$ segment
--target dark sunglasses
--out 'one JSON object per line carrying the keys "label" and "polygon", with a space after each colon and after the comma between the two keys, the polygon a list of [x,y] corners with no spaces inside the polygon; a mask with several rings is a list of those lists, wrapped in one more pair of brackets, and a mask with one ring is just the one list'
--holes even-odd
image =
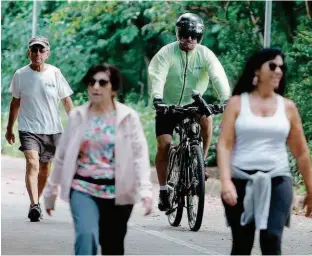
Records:
{"label": "dark sunglasses", "polygon": [[270,64],[269,62],[269,67],[271,71],[275,71],[278,66],[282,71],[283,72],[287,71],[286,70],[286,66],[284,65],[278,65],[272,62]]}
{"label": "dark sunglasses", "polygon": [[93,78],[92,77],[89,81],[88,85],[93,86],[94,86],[97,81],[101,87],[102,87],[108,84],[110,81],[102,79],[98,80],[97,80]]}
{"label": "dark sunglasses", "polygon": [[43,53],[47,51],[42,48],[33,47],[31,48],[30,49],[32,53],[37,53],[39,51],[41,53]]}
{"label": "dark sunglasses", "polygon": [[180,38],[187,39],[190,37],[193,39],[191,40],[197,39],[199,41],[201,39],[202,35],[202,33],[198,33],[194,31],[181,30],[179,34]]}

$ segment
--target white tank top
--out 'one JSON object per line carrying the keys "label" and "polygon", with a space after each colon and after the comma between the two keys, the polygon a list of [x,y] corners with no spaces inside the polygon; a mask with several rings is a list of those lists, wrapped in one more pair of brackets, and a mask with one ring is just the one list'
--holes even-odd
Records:
{"label": "white tank top", "polygon": [[243,170],[254,170],[269,171],[275,168],[289,168],[288,157],[286,143],[290,128],[290,123],[286,115],[284,100],[279,94],[277,97],[277,109],[274,115],[269,117],[263,117],[254,115],[251,110],[248,93],[243,93],[241,96],[241,111],[235,123],[235,132],[236,138],[231,160],[231,165]]}

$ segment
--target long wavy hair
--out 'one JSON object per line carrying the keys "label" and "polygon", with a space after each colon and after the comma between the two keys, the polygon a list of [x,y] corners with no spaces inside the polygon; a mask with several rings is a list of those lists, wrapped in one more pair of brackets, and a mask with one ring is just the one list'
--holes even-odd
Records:
{"label": "long wavy hair", "polygon": [[[245,92],[251,93],[256,87],[252,84],[255,74],[256,70],[260,69],[262,65],[266,62],[274,59],[278,56],[281,56],[285,66],[285,57],[283,53],[279,49],[271,48],[265,48],[255,53],[248,59],[241,75],[233,90],[232,95],[239,95]],[[285,78],[286,68],[279,84],[278,88],[275,89],[275,92],[283,96],[285,92]]]}

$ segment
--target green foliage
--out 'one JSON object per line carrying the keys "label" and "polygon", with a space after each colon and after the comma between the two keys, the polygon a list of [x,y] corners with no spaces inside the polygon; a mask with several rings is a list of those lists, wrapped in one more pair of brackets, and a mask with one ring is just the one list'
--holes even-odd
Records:
{"label": "green foliage", "polygon": [[129,93],[125,99],[125,103],[137,111],[140,115],[140,119],[142,123],[145,135],[147,139],[149,149],[150,161],[151,165],[155,165],[155,160],[157,149],[157,143],[155,133],[155,113],[151,106],[145,106],[145,103],[142,101],[138,102],[137,99],[137,94],[133,93]]}
{"label": "green foliage", "polygon": [[289,67],[293,72],[290,73],[290,82],[288,85],[288,90],[287,94],[296,104],[299,110],[303,123],[304,130],[308,141],[312,141],[312,103],[311,99],[312,91],[312,46],[312,32],[308,28],[312,28],[312,21],[308,22],[304,21],[298,28],[297,35],[291,48],[291,50],[288,55],[289,63]]}
{"label": "green foliage", "polygon": [[23,155],[23,154],[19,149],[20,144],[19,137],[18,133],[17,126],[15,126],[13,131],[15,136],[15,143],[12,145],[8,144],[5,137],[7,121],[8,119],[8,114],[7,112],[1,114],[1,154],[9,155],[11,156],[18,157],[22,157]]}
{"label": "green foliage", "polygon": [[[312,21],[301,17],[299,20],[299,24],[296,32],[296,36],[288,54],[287,54],[289,69],[290,70],[287,96],[295,102],[299,111],[302,121],[304,130],[308,143],[311,155],[312,153],[312,102],[311,98],[312,92],[312,42],[312,33],[310,28],[312,27]],[[297,186],[303,187],[303,180],[295,160],[292,155],[290,157],[291,169]]]}
{"label": "green foliage", "polygon": [[[49,37],[51,45],[51,55],[48,62],[60,68],[74,90],[73,100],[75,105],[80,105],[87,100],[86,88],[79,82],[91,64],[106,62],[117,65],[121,70],[124,77],[124,85],[119,97],[120,101],[125,101],[132,106],[140,113],[148,140],[151,154],[151,164],[155,159],[156,140],[154,134],[154,115],[151,107],[146,107],[148,100],[147,67],[152,57],[163,45],[175,41],[175,22],[179,15],[187,11],[195,12],[203,18],[206,28],[202,44],[206,45],[218,56],[228,76],[231,86],[234,85],[245,63],[245,59],[254,51],[262,48],[263,42],[265,1],[121,1],[38,1],[39,13],[37,34]],[[307,17],[304,1],[274,1],[273,6],[272,29],[272,45],[280,48],[286,53],[289,70],[287,78],[287,96],[295,102],[301,115],[305,134],[311,149],[312,133],[312,107],[311,103],[312,81],[312,20]],[[1,12],[2,17],[1,44],[2,56],[1,73],[2,119],[2,134],[7,121],[7,114],[11,96],[7,91],[15,71],[29,62],[26,54],[28,42],[31,36],[32,14],[32,1],[3,1]],[[218,134],[218,127],[221,116],[216,116],[215,121],[214,136],[209,155],[209,165],[215,164],[215,146]],[[204,96],[207,101],[212,102],[218,100],[210,90]],[[300,180],[295,163],[291,157],[293,174]],[[7,146],[2,136],[2,151],[7,152]]]}
{"label": "green foliage", "polygon": [[206,160],[208,164],[208,166],[216,166],[217,164],[217,145],[218,137],[220,132],[220,128],[222,117],[222,115],[215,115],[217,116],[213,116],[213,135],[210,147],[208,152],[208,156]]}

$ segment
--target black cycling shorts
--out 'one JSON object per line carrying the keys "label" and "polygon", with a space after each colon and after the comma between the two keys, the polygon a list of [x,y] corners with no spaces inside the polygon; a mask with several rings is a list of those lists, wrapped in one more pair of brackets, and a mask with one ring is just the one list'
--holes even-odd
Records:
{"label": "black cycling shorts", "polygon": [[[162,135],[173,135],[173,133],[174,129],[179,122],[182,121],[180,117],[175,116],[171,114],[167,114],[165,115],[161,113],[157,113],[155,119],[155,129],[156,137],[158,137]],[[197,121],[200,122],[200,115],[197,115]],[[213,117],[211,116],[210,116],[211,118]]]}
{"label": "black cycling shorts", "polygon": [[155,129],[156,137],[158,137],[162,135],[173,135],[174,128],[175,128],[179,121],[181,121],[178,117],[174,116],[171,114],[167,114],[157,113],[155,119]]}

